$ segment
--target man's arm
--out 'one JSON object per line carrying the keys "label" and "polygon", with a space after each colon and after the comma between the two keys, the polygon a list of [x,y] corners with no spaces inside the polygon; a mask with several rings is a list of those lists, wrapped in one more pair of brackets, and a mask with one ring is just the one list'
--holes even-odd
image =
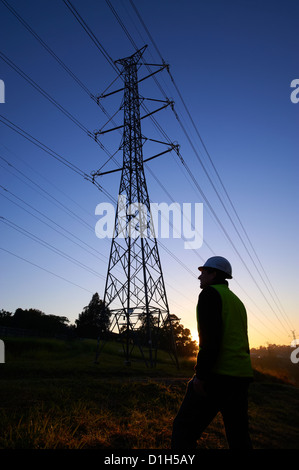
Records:
{"label": "man's arm", "polygon": [[218,356],[219,352],[222,334],[222,318],[221,314],[222,308],[222,303],[220,295],[213,287],[209,286],[204,289],[198,297],[197,314],[199,330],[199,344],[200,348],[197,358],[197,363],[195,367],[196,377],[201,380],[206,380],[210,374]]}

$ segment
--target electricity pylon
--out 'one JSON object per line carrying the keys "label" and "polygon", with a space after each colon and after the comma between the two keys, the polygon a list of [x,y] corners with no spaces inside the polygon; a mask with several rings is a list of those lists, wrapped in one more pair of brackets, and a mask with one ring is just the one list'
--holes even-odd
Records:
{"label": "electricity pylon", "polygon": [[[169,333],[172,351],[169,351],[177,366],[178,362],[176,353],[171,320],[157,243],[151,218],[150,204],[143,164],[154,157],[143,160],[143,137],[141,131],[140,105],[141,99],[138,89],[138,73],[139,62],[146,47],[144,47],[132,55],[114,62],[122,66],[121,75],[124,81],[124,99],[123,104],[124,116],[123,127],[123,137],[122,141],[123,161],[119,191],[114,230],[111,246],[104,296],[104,303],[109,309],[112,315],[110,330],[118,328],[119,335],[125,339],[123,343],[126,363],[130,364],[131,354],[135,346],[138,346],[147,366],[152,367],[156,365],[158,342],[158,334],[161,328]],[[111,172],[101,173],[94,172],[93,177],[105,174]],[[170,148],[160,154],[173,150],[175,146],[171,144]],[[173,103],[167,101],[159,110]],[[94,135],[105,133],[109,131],[100,131]],[[97,358],[99,353],[98,347]]]}

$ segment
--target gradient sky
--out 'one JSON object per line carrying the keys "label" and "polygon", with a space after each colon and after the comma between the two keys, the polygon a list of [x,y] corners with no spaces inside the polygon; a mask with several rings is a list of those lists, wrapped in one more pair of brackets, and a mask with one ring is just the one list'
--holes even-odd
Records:
{"label": "gradient sky", "polygon": [[[269,343],[291,344],[293,330],[299,335],[297,291],[298,279],[298,139],[299,105],[291,102],[291,80],[299,78],[298,59],[298,28],[299,6],[297,1],[193,0],[138,0],[135,4],[154,41],[154,45],[139,20],[129,0],[111,0],[113,6],[138,48],[148,44],[144,57],[147,63],[162,63],[156,47],[170,69],[176,88],[166,70],[155,76],[167,97],[174,100],[179,122],[169,107],[154,116],[171,141],[179,143],[181,154],[197,182],[196,186],[173,151],[145,165],[150,199],[154,202],[202,202],[204,206],[204,244],[196,252],[184,249],[184,239],[161,240],[160,254],[170,308],[193,333],[196,328],[195,307],[200,290],[197,267],[214,254],[228,257],[233,267],[232,290],[241,297],[248,311],[249,339],[252,347]],[[103,296],[111,240],[99,240],[95,235],[97,203],[110,202],[106,194],[1,122],[0,126],[1,276],[0,308],[14,312],[16,308],[37,308],[48,314],[64,315],[74,322],[95,291]],[[0,105],[0,114],[88,174],[98,169],[108,160],[108,156],[87,134],[1,59],[0,78],[5,82],[5,103]],[[118,75],[76,20],[62,0],[9,0],[9,3],[59,58],[94,95],[101,94]],[[11,61],[91,132],[100,129],[107,121],[105,114],[78,84],[25,28],[4,4],[0,2],[1,57]],[[105,0],[74,0],[73,4],[113,60],[131,55],[136,51]],[[139,84],[143,97],[165,99],[160,89],[152,78]],[[99,182],[115,199],[118,192],[120,173],[102,176]],[[117,151],[122,136],[116,132],[102,136],[101,141],[111,154]],[[121,105],[122,92],[101,101],[111,116]],[[149,138],[164,140],[149,119],[142,121],[142,133]],[[144,146],[144,159],[164,150],[163,146],[147,142]],[[41,244],[45,242],[81,263],[77,265]],[[144,66],[139,69],[140,78],[149,71]],[[154,110],[158,103],[146,102],[149,109]],[[117,168],[112,161],[105,166],[106,170]],[[122,87],[119,78],[110,90]],[[214,168],[215,166],[227,193],[223,190]],[[122,155],[119,151],[115,157],[121,166]],[[121,125],[122,111],[114,118]],[[178,93],[178,89],[188,110],[188,115]],[[165,250],[165,245],[181,263]],[[228,199],[228,194],[236,211],[236,215]]]}

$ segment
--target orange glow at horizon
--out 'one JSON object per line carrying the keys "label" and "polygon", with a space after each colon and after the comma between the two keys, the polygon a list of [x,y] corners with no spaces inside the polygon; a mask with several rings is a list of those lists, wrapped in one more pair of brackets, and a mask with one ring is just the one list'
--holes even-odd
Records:
{"label": "orange glow at horizon", "polygon": [[191,333],[192,340],[196,341],[197,344],[199,344],[199,338],[197,329],[193,329],[192,328]]}

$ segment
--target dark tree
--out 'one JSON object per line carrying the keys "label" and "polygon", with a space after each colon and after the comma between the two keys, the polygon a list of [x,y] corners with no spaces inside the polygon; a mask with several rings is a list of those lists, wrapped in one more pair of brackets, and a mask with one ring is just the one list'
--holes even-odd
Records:
{"label": "dark tree", "polygon": [[104,302],[99,297],[98,293],[95,293],[92,298],[88,306],[84,307],[83,311],[75,322],[77,329],[77,333],[80,337],[93,338],[97,338],[100,336],[106,336],[109,330],[110,322],[110,313],[109,309],[105,306]]}
{"label": "dark tree", "polygon": [[15,312],[12,323],[14,327],[19,328],[34,330],[45,336],[53,336],[57,334],[62,334],[66,333],[68,328],[66,324],[70,321],[66,317],[62,316],[51,315],[47,315],[43,312],[37,309],[31,309],[25,310],[18,308]]}
{"label": "dark tree", "polygon": [[3,326],[7,326],[11,325],[12,319],[13,314],[10,312],[6,311],[3,309],[1,309],[0,312],[0,325]]}
{"label": "dark tree", "polygon": [[[198,352],[198,345],[196,341],[192,340],[191,333],[189,329],[184,327],[180,322],[179,318],[175,315],[171,315],[172,329],[174,340],[176,345],[177,353],[180,356],[188,357],[191,356],[195,356]],[[160,336],[161,348],[167,349],[171,347],[172,339],[170,333],[169,324],[166,324],[162,330]]]}
{"label": "dark tree", "polygon": [[168,350],[172,350],[174,340],[178,356],[195,356],[198,352],[198,343],[192,339],[190,330],[184,327],[180,322],[179,318],[175,315],[170,315],[170,319],[172,324],[172,329],[169,322],[165,322],[162,326],[158,327],[157,319],[152,316],[149,319],[149,323],[145,314],[141,314],[139,318],[141,325],[138,331],[138,338],[140,343],[144,345],[148,345],[149,336],[148,329],[150,326],[152,344],[154,345],[158,344],[160,349]]}
{"label": "dark tree", "polygon": [[7,327],[24,329],[33,331],[43,336],[67,335],[70,329],[67,324],[69,321],[65,316],[47,315],[43,312],[37,309],[25,309],[17,308],[14,314],[1,310],[0,313],[0,325]]}

